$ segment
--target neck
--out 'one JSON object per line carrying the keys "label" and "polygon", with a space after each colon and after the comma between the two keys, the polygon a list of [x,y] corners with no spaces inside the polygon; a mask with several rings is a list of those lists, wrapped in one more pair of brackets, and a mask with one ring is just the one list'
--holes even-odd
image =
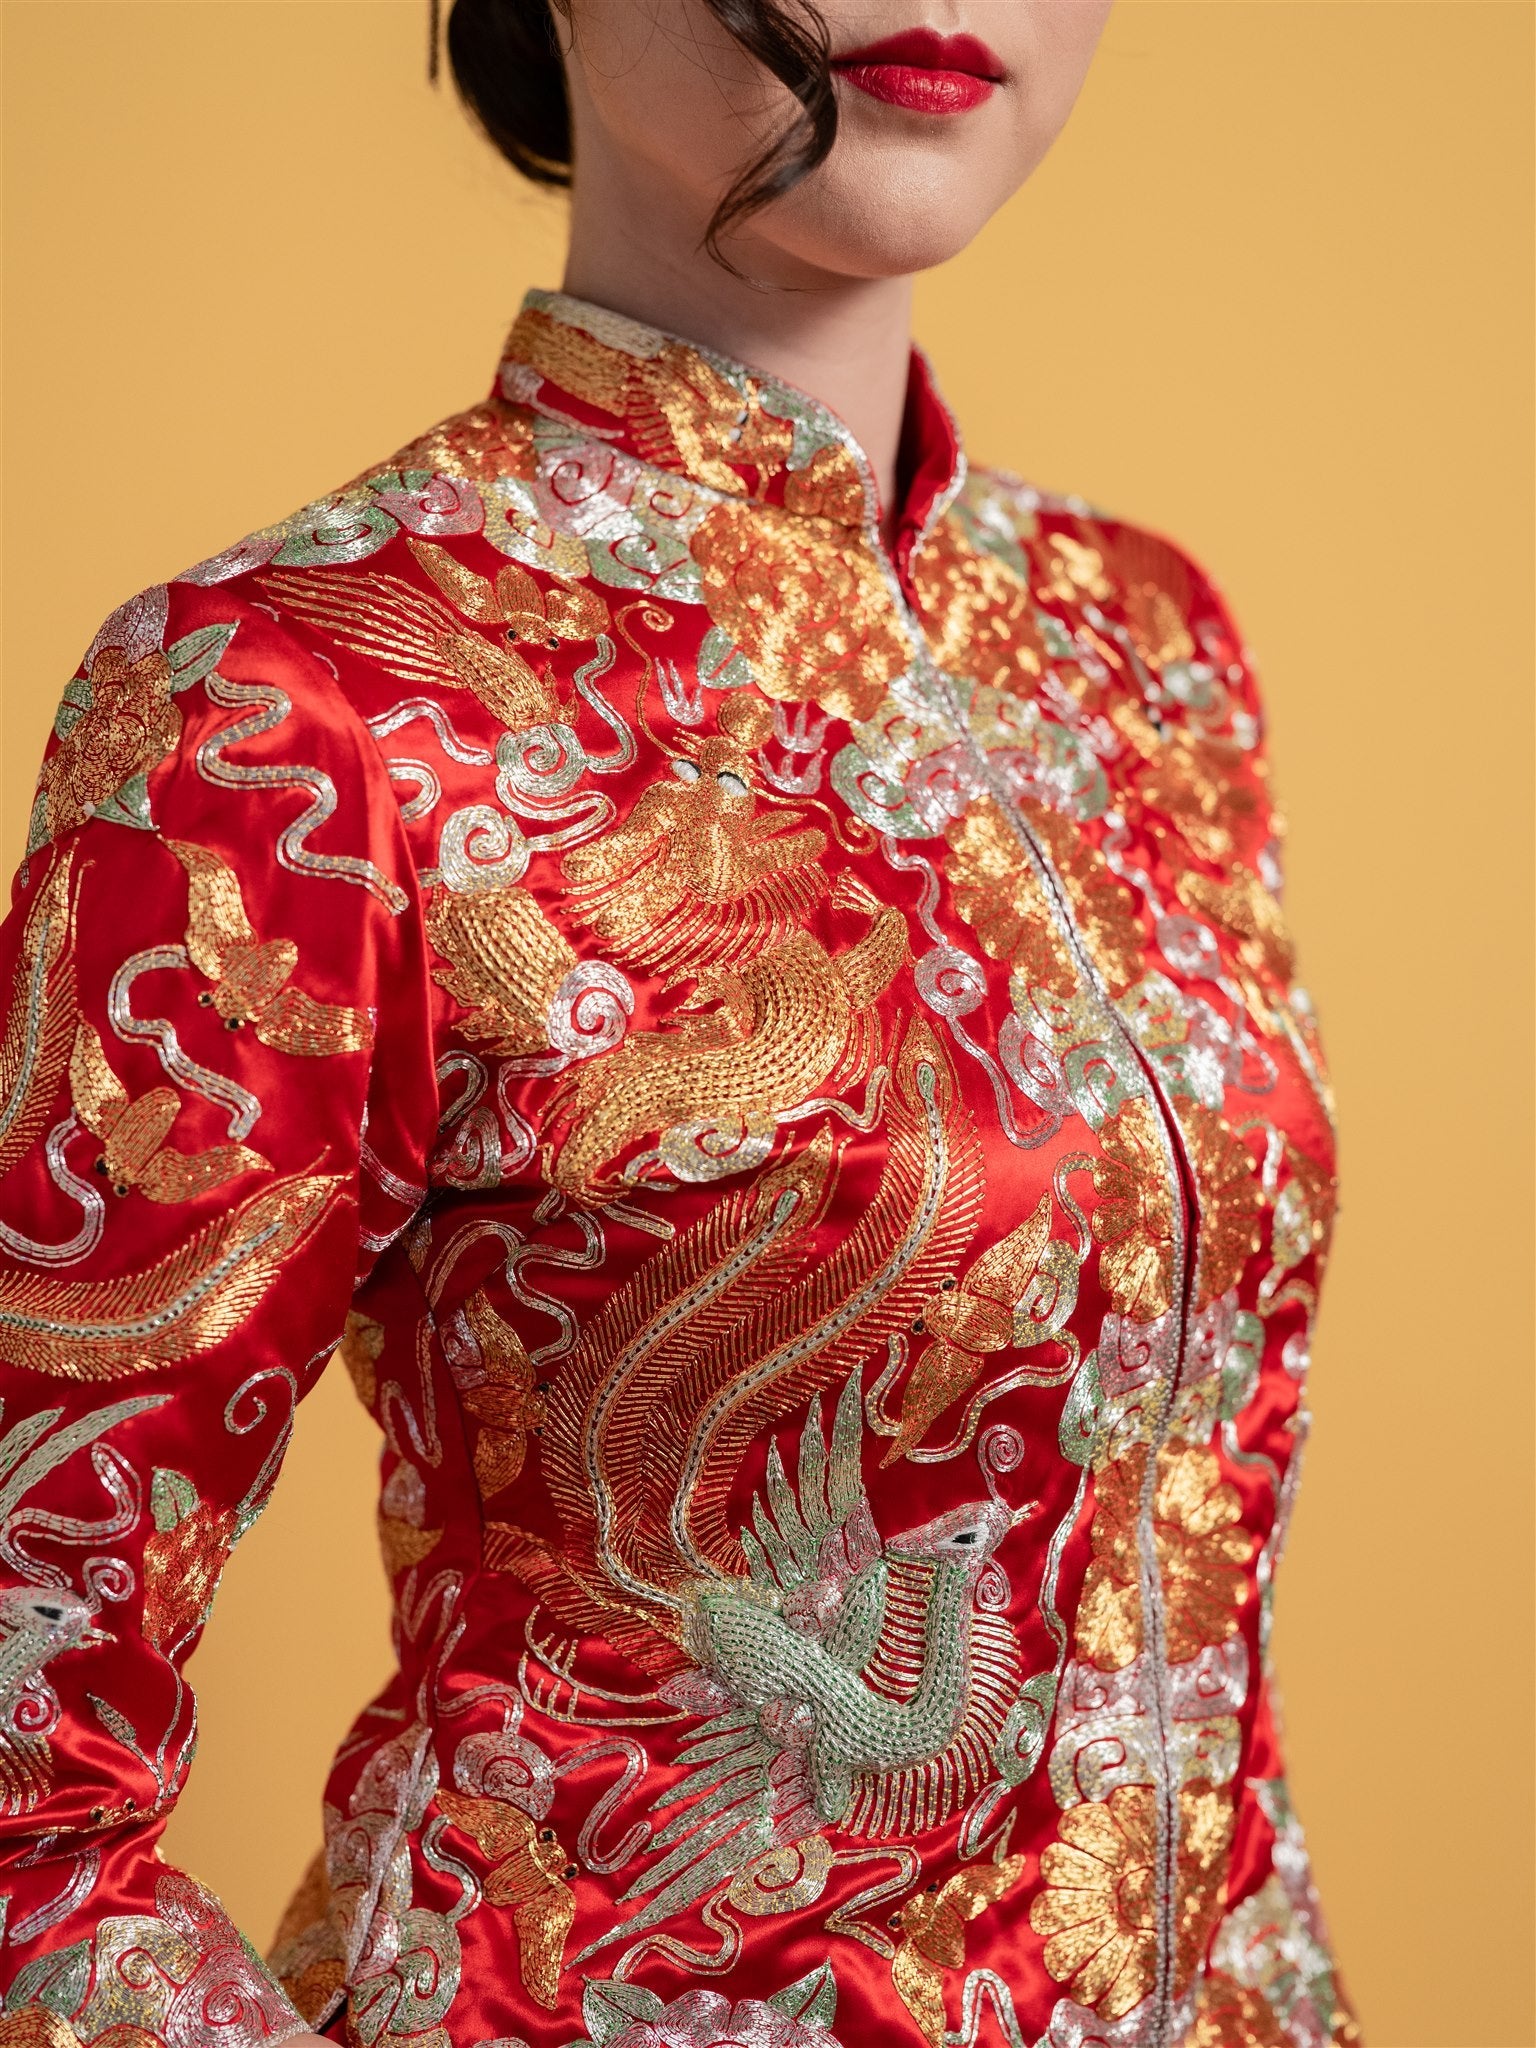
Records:
{"label": "neck", "polygon": [[573,295],[700,344],[802,389],[831,409],[851,431],[870,464],[877,485],[887,541],[893,529],[899,447],[908,378],[912,281],[908,275],[863,281],[803,271],[786,286],[752,284],[755,257],[770,278],[783,270],[783,260],[744,232],[732,238],[731,255],[745,275],[734,277],[699,246],[700,223],[680,212],[632,160],[610,163],[601,145],[583,157],[572,197],[571,236],[562,289]]}

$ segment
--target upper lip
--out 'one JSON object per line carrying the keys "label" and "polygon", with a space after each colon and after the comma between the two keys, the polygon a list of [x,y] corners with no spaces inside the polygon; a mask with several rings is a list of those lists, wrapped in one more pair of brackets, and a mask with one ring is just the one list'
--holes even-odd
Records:
{"label": "upper lip", "polygon": [[857,49],[838,52],[833,61],[836,67],[869,64],[901,65],[923,70],[958,72],[995,82],[1002,80],[1005,70],[1001,60],[982,40],[966,32],[946,35],[928,26],[917,26]]}

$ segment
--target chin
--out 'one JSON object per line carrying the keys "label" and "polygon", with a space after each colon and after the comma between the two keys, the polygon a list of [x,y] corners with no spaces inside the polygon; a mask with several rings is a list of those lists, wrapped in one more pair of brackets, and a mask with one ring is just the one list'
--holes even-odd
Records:
{"label": "chin", "polygon": [[829,277],[875,279],[911,274],[950,261],[973,239],[993,210],[998,196],[987,190],[985,173],[951,158],[925,161],[905,151],[898,160],[884,163],[868,159],[858,166],[839,166],[839,174],[791,197],[763,217],[760,233],[779,259]]}

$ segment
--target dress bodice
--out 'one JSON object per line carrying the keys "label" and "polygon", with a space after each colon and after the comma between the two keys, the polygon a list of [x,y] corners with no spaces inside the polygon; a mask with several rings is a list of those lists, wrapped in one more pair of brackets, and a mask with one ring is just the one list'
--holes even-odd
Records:
{"label": "dress bodice", "polygon": [[[99,2048],[281,2039],[303,2019],[377,2048],[825,2048],[995,2040],[1053,2048],[1311,2048],[1351,2040],[1283,1776],[1265,1665],[1271,1596],[1305,1429],[1304,1372],[1335,1193],[1328,1087],[1279,905],[1279,841],[1251,663],[1210,579],[1162,537],[964,461],[950,416],[915,356],[893,545],[858,447],[813,398],[697,347],[556,294],[529,295],[489,398],[338,492],[115,612],[66,691],[42,774],[3,965],[12,1009],[0,1061],[0,1843],[11,2012]],[[266,1501],[299,1400],[338,1343],[384,1443],[378,1528],[394,1591],[399,1672],[342,1745],[325,1795],[325,1848],[289,1910],[268,1975],[207,1893],[152,1851],[191,1754],[192,1708],[181,1674],[229,1550]]]}

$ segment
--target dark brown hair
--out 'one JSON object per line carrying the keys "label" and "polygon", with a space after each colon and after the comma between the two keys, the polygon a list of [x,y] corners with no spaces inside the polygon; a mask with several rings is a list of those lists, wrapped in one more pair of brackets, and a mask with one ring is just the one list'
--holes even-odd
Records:
{"label": "dark brown hair", "polygon": [[[452,0],[445,35],[450,66],[459,96],[492,143],[523,175],[546,185],[569,186],[572,174],[572,136],[564,72],[552,9],[565,0]],[[703,240],[712,254],[733,270],[718,248],[719,235],[801,181],[828,157],[837,135],[837,109],[826,24],[811,0],[700,0],[736,41],[799,101],[798,117],[748,164],[716,208]],[[438,0],[433,0],[433,76],[436,72]]]}

